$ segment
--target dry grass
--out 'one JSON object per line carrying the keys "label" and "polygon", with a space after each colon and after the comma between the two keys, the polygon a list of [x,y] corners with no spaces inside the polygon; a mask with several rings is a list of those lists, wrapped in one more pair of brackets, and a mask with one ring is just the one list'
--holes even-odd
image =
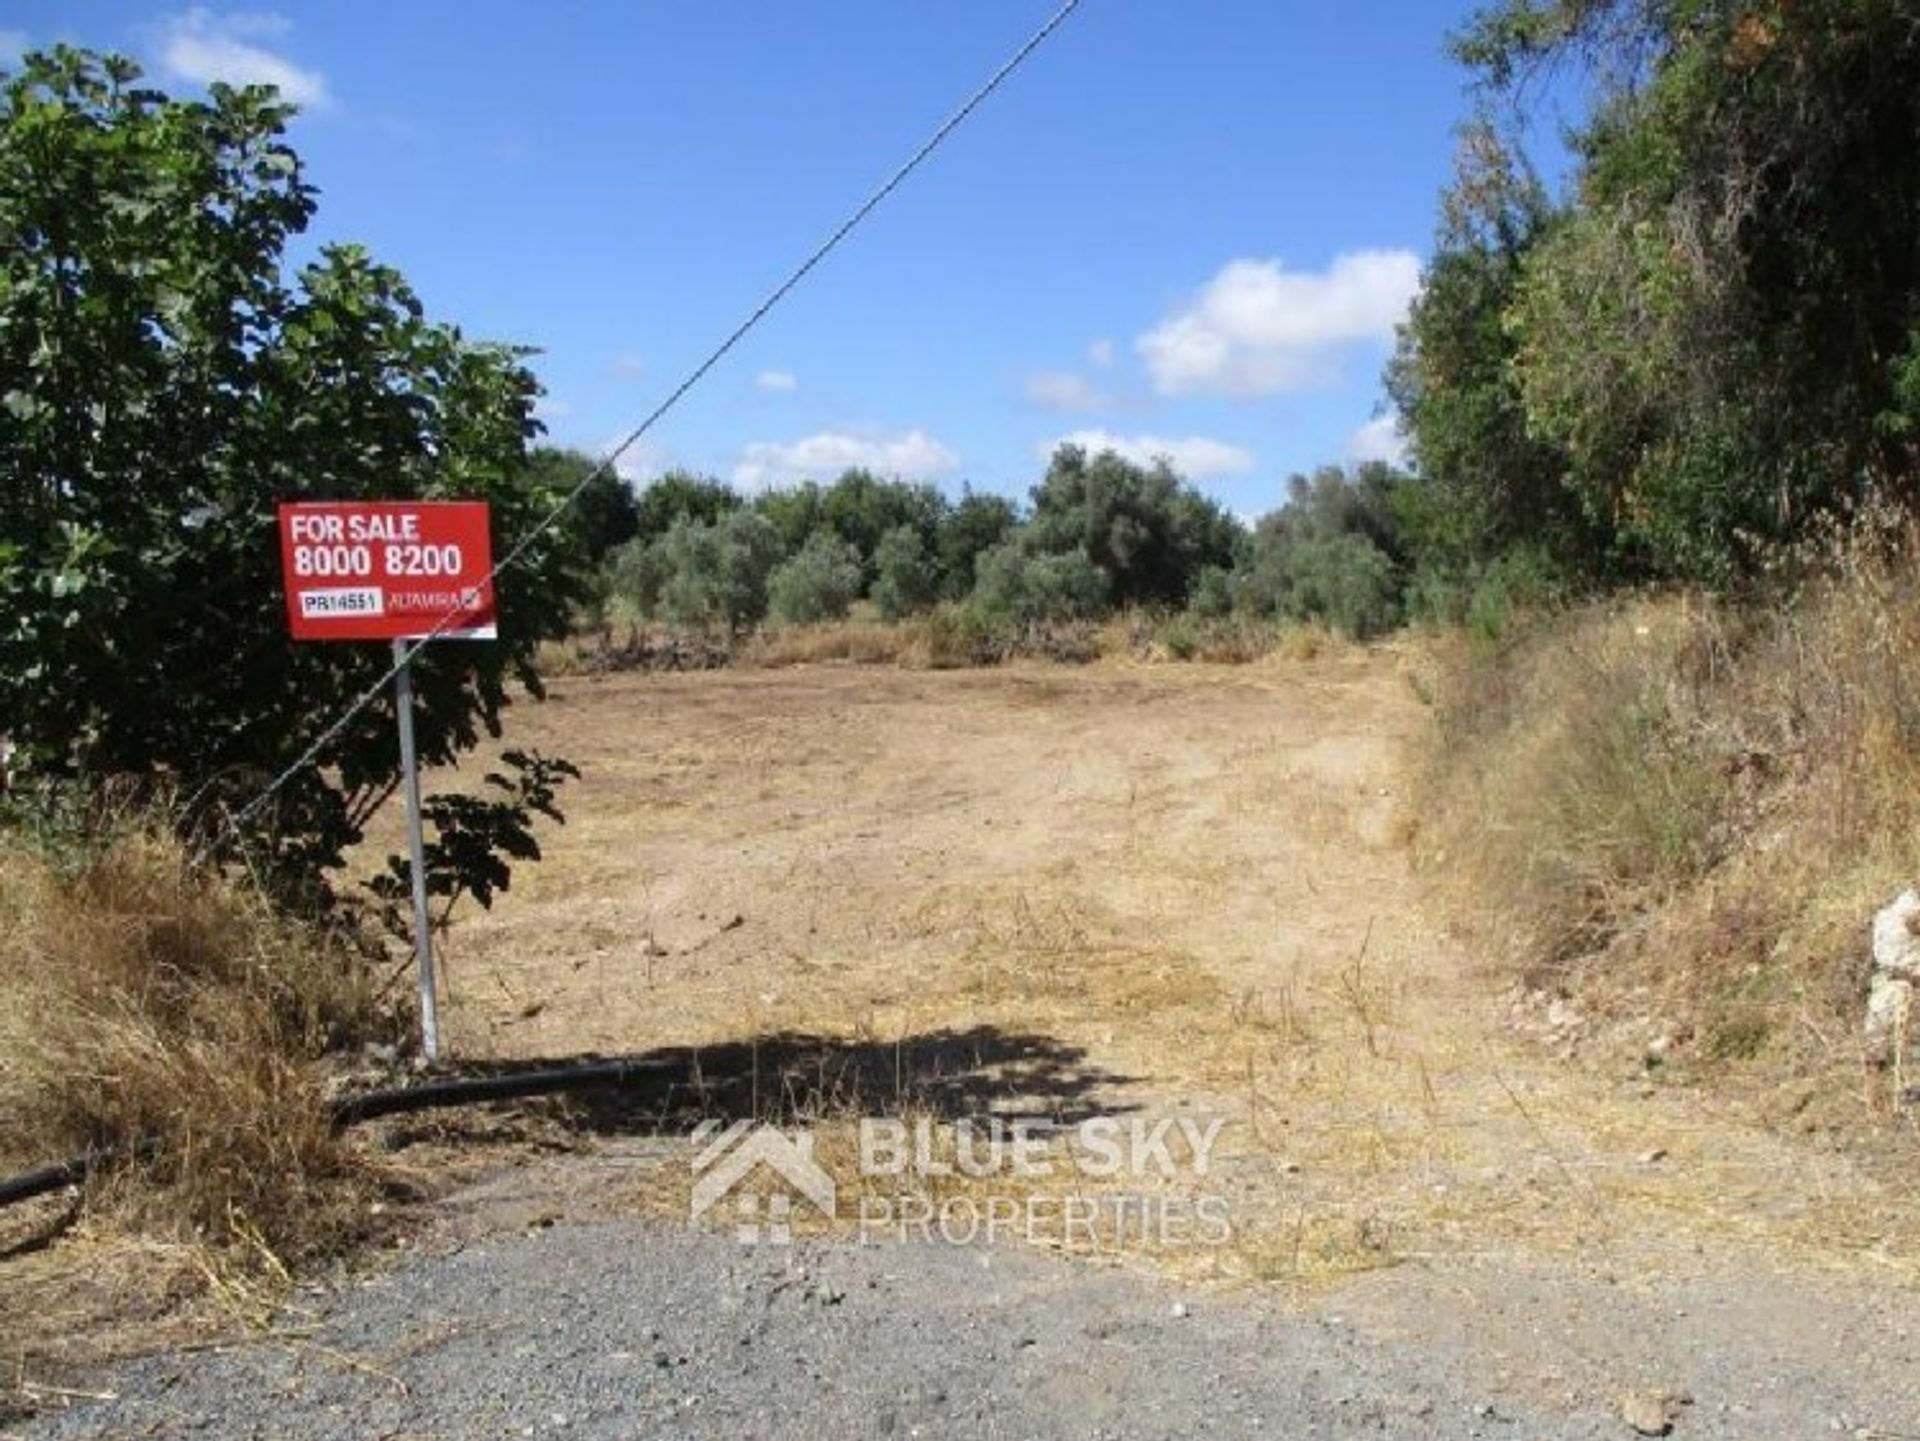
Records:
{"label": "dry grass", "polygon": [[1428,787],[1424,853],[1453,879],[1484,933],[1507,940],[1510,960],[1538,984],[1578,993],[1643,1041],[1663,1033],[1678,1043],[1672,1058],[1768,1083],[1771,1108],[1805,1127],[1883,1118],[1898,1099],[1859,1041],[1871,914],[1920,873],[1920,545],[1912,534],[1881,531],[1834,545],[1791,603],[1768,614],[1741,613],[1697,596],[1673,595],[1599,605],[1543,624],[1499,655],[1452,659],[1453,678],[1439,700],[1439,745]]}
{"label": "dry grass", "polygon": [[1074,621],[1013,626],[990,623],[966,606],[943,605],[930,612],[889,622],[859,611],[845,619],[808,625],[766,626],[739,637],[676,631],[660,624],[611,626],[541,643],[536,666],[549,679],[627,671],[688,671],[732,667],[777,669],[808,665],[843,664],[941,670],[983,668],[1015,660],[1037,660],[1076,664],[1112,659],[1242,665],[1272,657],[1301,663],[1353,647],[1322,624],[1234,617],[1199,619],[1187,615],[1126,611],[1098,622]]}
{"label": "dry grass", "polygon": [[[376,1008],[365,969],[309,932],[284,921],[249,889],[193,870],[170,837],[133,825],[77,855],[52,858],[15,840],[0,842],[0,1166],[11,1172],[89,1151],[118,1153],[89,1189],[74,1232],[49,1250],[12,1261],[0,1297],[0,1345],[14,1357],[60,1355],[109,1317],[148,1323],[188,1296],[234,1299],[283,1284],[291,1267],[337,1245],[367,1214],[360,1166],[328,1128],[316,1061],[327,1050],[371,1035]],[[127,1152],[148,1140],[158,1148],[136,1163]],[[22,1216],[7,1216],[11,1244]]]}
{"label": "dry grass", "polygon": [[925,664],[926,637],[924,623],[890,623],[862,618],[814,625],[776,627],[757,632],[739,647],[738,664],[770,668],[807,664],[835,663],[896,665],[913,661]]}
{"label": "dry grass", "polygon": [[1586,610],[1541,628],[1502,654],[1461,659],[1440,706],[1439,751],[1431,833],[1499,906],[1512,937],[1536,974],[1599,949],[1646,911],[1711,865],[1723,799],[1721,757],[1727,741],[1714,729],[1704,685],[1727,670],[1725,639],[1716,613],[1697,597],[1676,598]]}

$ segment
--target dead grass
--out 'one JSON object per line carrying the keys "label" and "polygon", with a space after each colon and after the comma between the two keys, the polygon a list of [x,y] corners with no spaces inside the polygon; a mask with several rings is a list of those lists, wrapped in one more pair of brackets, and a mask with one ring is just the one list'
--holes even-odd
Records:
{"label": "dead grass", "polygon": [[992,624],[964,605],[943,605],[928,613],[888,622],[857,612],[846,619],[809,625],[766,626],[739,637],[676,631],[658,624],[605,627],[542,643],[535,659],[541,675],[552,678],[631,671],[693,671],[729,667],[779,669],[806,665],[845,664],[940,670],[973,669],[1022,659],[1077,664],[1106,660],[1244,665],[1270,658],[1301,663],[1353,647],[1322,624],[1234,617],[1208,619],[1127,610],[1100,621],[1066,621],[1015,626]]}
{"label": "dead grass", "polygon": [[[32,1236],[0,1289],[0,1344],[13,1358],[62,1352],[112,1319],[147,1324],[189,1295],[231,1302],[282,1286],[295,1265],[336,1246],[367,1217],[363,1168],[327,1124],[316,1061],[327,1050],[370,1037],[377,1024],[371,983],[361,965],[277,915],[249,888],[192,870],[171,837],[131,824],[78,854],[51,857],[16,840],[0,841],[0,1165],[10,1172],[92,1151],[114,1155],[87,1191],[72,1232],[49,1248]],[[148,1141],[157,1147],[137,1162],[130,1150]],[[10,1243],[21,1219],[8,1216]]]}
{"label": "dead grass", "polygon": [[1602,947],[1643,913],[1712,865],[1726,791],[1721,778],[1727,738],[1716,729],[1704,685],[1729,666],[1724,634],[1714,609],[1693,596],[1584,610],[1537,631],[1503,653],[1461,659],[1440,708],[1435,837],[1499,906],[1522,955],[1537,975]]}
{"label": "dead grass", "polygon": [[813,625],[777,627],[759,631],[743,643],[738,653],[738,664],[772,668],[806,664],[837,663],[897,665],[915,660],[924,665],[925,639],[923,626],[912,622],[891,623],[863,618]]}
{"label": "dead grass", "polygon": [[1770,613],[1745,613],[1694,595],[1668,595],[1602,604],[1545,622],[1496,655],[1447,656],[1421,849],[1449,879],[1481,935],[1505,940],[1508,961],[1538,985],[1577,994],[1642,1044],[1661,1033],[1678,1043],[1668,1062],[1735,1069],[1779,1117],[1803,1128],[1883,1120],[1899,1099],[1859,1040],[1870,916],[1920,872],[1920,544],[1909,530],[1879,530],[1832,545],[1790,603]]}

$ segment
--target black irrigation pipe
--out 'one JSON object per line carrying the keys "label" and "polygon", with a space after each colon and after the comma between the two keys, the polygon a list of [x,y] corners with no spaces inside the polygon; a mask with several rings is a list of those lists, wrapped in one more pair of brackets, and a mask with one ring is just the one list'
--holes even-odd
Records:
{"label": "black irrigation pipe", "polygon": [[[391,1115],[584,1090],[626,1089],[644,1085],[663,1089],[690,1077],[690,1063],[683,1059],[611,1061],[491,1075],[447,1078],[409,1086],[368,1092],[337,1100],[330,1108],[329,1122],[336,1131]],[[162,1150],[160,1138],[150,1137],[130,1145],[101,1148],[0,1180],[0,1208],[83,1183],[95,1170],[123,1159],[146,1159]]]}
{"label": "black irrigation pipe", "polygon": [[93,1151],[67,1161],[27,1171],[0,1181],[0,1207],[10,1205],[53,1191],[80,1184],[96,1166],[111,1158],[112,1152]]}
{"label": "black irrigation pipe", "polygon": [[0,1181],[0,1208],[49,1192],[80,1184],[96,1169],[124,1156],[136,1160],[150,1158],[161,1150],[162,1144],[158,1138],[150,1137],[130,1145],[95,1149],[68,1160],[31,1170]]}
{"label": "black irrigation pipe", "polygon": [[413,1086],[368,1092],[335,1102],[330,1115],[333,1127],[340,1129],[385,1116],[435,1109],[591,1089],[624,1089],[642,1084],[663,1085],[688,1077],[690,1064],[684,1059],[628,1059],[424,1082]]}

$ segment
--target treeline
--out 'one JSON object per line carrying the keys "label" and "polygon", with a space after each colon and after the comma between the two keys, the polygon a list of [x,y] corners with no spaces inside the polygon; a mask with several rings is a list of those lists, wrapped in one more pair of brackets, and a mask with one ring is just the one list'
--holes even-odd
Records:
{"label": "treeline", "polygon": [[[1407,479],[1381,463],[1293,478],[1286,505],[1250,527],[1160,463],[1140,466],[1116,454],[1062,446],[1023,506],[1004,496],[967,491],[953,501],[936,488],[849,470],[830,484],[809,483],[744,496],[713,478],[671,472],[637,493],[610,476],[590,485],[576,514],[583,551],[595,561],[598,604],[678,627],[739,632],[764,622],[787,626],[839,619],[865,601],[881,619],[896,620],[946,605],[987,626],[1025,626],[1087,620],[1127,607],[1212,620],[1231,616],[1322,621],[1358,638],[1388,630],[1405,616],[1409,567],[1394,510]],[[542,477],[579,476],[592,461],[569,451],[541,450],[533,458]]]}
{"label": "treeline", "polygon": [[[1872,501],[1913,504],[1920,419],[1920,29],[1910,0],[1501,0],[1482,9],[1453,43],[1477,80],[1478,112],[1463,132],[1458,176],[1444,196],[1436,252],[1388,377],[1421,479],[1399,512],[1418,605],[1457,613],[1486,585],[1546,590],[1674,580],[1742,593],[1813,530]],[[1548,88],[1593,99],[1567,135],[1576,166],[1568,195],[1552,197],[1530,166],[1519,136]]]}
{"label": "treeline", "polygon": [[[1498,627],[1511,607],[1624,585],[1679,582],[1747,596],[1796,567],[1805,541],[1875,506],[1911,510],[1920,496],[1920,25],[1908,0],[1493,0],[1452,41],[1478,97],[1441,210],[1434,252],[1385,378],[1408,443],[1409,476],[1374,467],[1296,479],[1282,508],[1248,529],[1167,471],[1063,449],[1019,513],[999,498],[970,496],[950,506],[932,491],[856,477],[745,501],[679,476],[652,505],[656,520],[676,493],[708,487],[677,539],[649,531],[615,563],[615,589],[647,614],[703,625],[824,618],[867,596],[886,615],[947,601],[992,616],[1057,619],[1125,605],[1323,619],[1362,636],[1415,616]],[[1531,165],[1524,140],[1547,94],[1586,107],[1564,133],[1574,161],[1564,194],[1552,193]]]}
{"label": "treeline", "polygon": [[[1512,608],[1620,586],[1681,582],[1736,596],[1764,595],[1770,578],[1799,573],[1805,543],[1871,508],[1911,510],[1920,496],[1920,25],[1908,0],[1492,0],[1452,40],[1476,95],[1424,280],[1385,377],[1408,447],[1409,474],[1373,466],[1294,479],[1285,506],[1247,528],[1167,470],[1063,448],[1020,510],[996,496],[943,497],[863,475],[744,500],[712,482],[673,476],[640,499],[634,536],[611,562],[610,588],[642,613],[679,623],[732,626],[833,617],[865,597],[885,616],[947,602],[991,619],[1053,620],[1122,607],[1321,619],[1363,636],[1416,616],[1498,629]],[[1524,141],[1546,95],[1586,107],[1564,133],[1573,161],[1565,193],[1553,194],[1531,165]]]}

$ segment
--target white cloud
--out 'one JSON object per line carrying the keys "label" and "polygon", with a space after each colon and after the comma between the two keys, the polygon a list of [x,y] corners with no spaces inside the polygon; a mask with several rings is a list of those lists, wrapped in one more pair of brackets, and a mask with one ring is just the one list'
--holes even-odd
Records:
{"label": "white cloud", "polygon": [[611,364],[615,373],[628,378],[637,378],[645,374],[646,368],[644,358],[633,352],[621,352],[613,357]]}
{"label": "white cloud", "polygon": [[1028,400],[1050,409],[1066,412],[1100,410],[1108,404],[1108,398],[1082,375],[1072,372],[1040,371],[1028,375],[1023,382],[1023,392]]}
{"label": "white cloud", "polygon": [[1348,457],[1355,462],[1383,461],[1394,465],[1403,465],[1407,458],[1407,442],[1394,413],[1385,413],[1361,426],[1348,438]]}
{"label": "white cloud", "polygon": [[1115,342],[1111,338],[1101,337],[1090,342],[1086,352],[1088,363],[1097,368],[1107,368],[1113,365],[1116,355]]}
{"label": "white cloud", "polygon": [[1046,460],[1062,444],[1073,444],[1093,454],[1110,450],[1137,464],[1147,465],[1164,458],[1176,472],[1194,481],[1247,472],[1254,467],[1256,456],[1248,449],[1206,437],[1168,438],[1148,434],[1125,436],[1098,429],[1081,429],[1036,447],[1036,454]]}
{"label": "white cloud", "polygon": [[1408,250],[1370,250],[1338,256],[1324,272],[1289,271],[1277,260],[1236,259],[1225,265],[1188,306],[1134,342],[1160,394],[1206,393],[1239,396],[1268,394],[1312,385],[1335,374],[1345,349],[1358,342],[1389,339],[1419,290],[1419,259]]}
{"label": "white cloud", "polygon": [[883,476],[923,480],[951,472],[959,467],[960,457],[952,448],[918,428],[892,436],[841,431],[826,431],[788,443],[761,441],[747,445],[731,476],[735,484],[750,490],[808,480],[831,480],[849,468],[865,468]]}
{"label": "white cloud", "polygon": [[798,389],[798,379],[791,371],[776,369],[764,369],[755,374],[753,382],[756,388],[765,393],[792,393]]}
{"label": "white cloud", "polygon": [[331,101],[323,75],[317,70],[304,68],[257,43],[260,38],[281,35],[290,27],[284,17],[268,14],[217,14],[197,7],[179,15],[166,17],[160,24],[160,62],[168,75],[201,85],[219,81],[238,86],[260,84],[276,86],[285,99],[307,108],[322,109]]}
{"label": "white cloud", "polygon": [[0,28],[0,61],[11,61],[23,56],[29,46],[29,36],[25,31],[9,28]]}
{"label": "white cloud", "polygon": [[535,413],[538,418],[544,421],[564,420],[572,415],[573,407],[568,401],[549,395],[542,395],[535,403]]}
{"label": "white cloud", "polygon": [[[670,457],[667,451],[643,438],[627,449],[614,464],[615,473],[632,485],[643,486],[657,478],[669,467]],[[593,452],[596,456],[603,456],[619,444],[621,437],[608,442]]]}

